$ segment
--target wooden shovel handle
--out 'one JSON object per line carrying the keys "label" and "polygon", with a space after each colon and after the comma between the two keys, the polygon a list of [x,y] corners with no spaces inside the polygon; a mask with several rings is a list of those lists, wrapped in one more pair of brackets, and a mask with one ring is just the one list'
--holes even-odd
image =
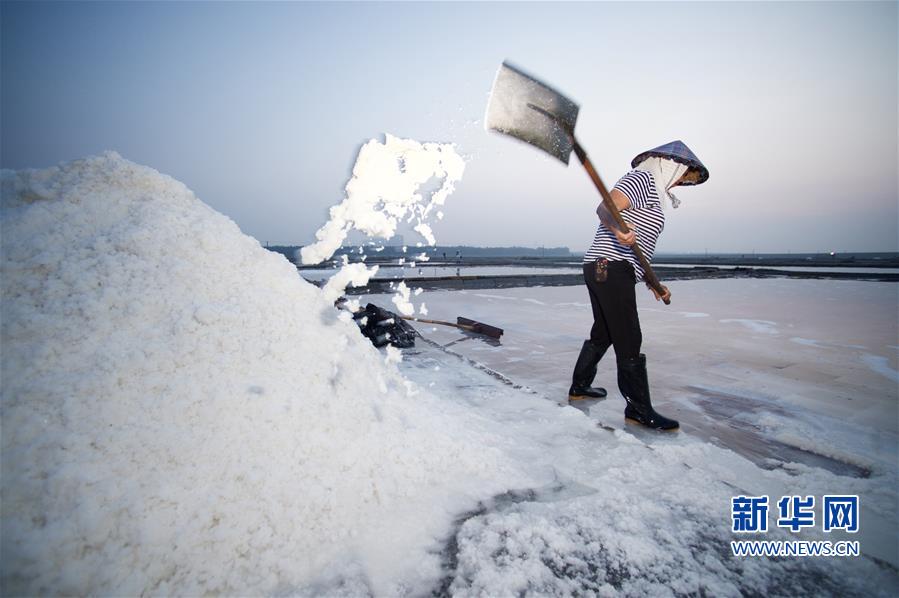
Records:
{"label": "wooden shovel handle", "polygon": [[[605,186],[594,168],[585,151],[572,135],[574,151],[601,195],[603,203],[612,215],[616,222],[624,233],[631,232]],[[664,296],[665,290],[644,255],[639,245],[636,243],[631,247],[644,270],[644,277],[646,281],[660,296]],[[666,305],[670,305],[670,297],[663,300]]]}
{"label": "wooden shovel handle", "polygon": [[401,319],[423,323],[435,324],[459,328],[474,331],[474,326],[460,324],[439,320],[420,318],[412,316],[401,316],[400,315]]}
{"label": "wooden shovel handle", "polygon": [[445,321],[429,319],[419,318],[412,316],[400,316],[402,319],[410,321],[447,326],[475,333],[480,333],[475,326],[455,323]]}

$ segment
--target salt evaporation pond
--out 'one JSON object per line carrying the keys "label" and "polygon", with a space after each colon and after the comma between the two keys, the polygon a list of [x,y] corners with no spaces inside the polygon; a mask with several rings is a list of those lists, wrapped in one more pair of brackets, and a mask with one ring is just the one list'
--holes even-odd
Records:
{"label": "salt evaporation pond", "polygon": [[[806,413],[806,419],[839,420],[842,424],[803,439],[799,447],[822,454],[844,454],[847,464],[830,464],[843,473],[870,466],[864,454],[883,459],[896,455],[899,407],[899,326],[895,313],[899,291],[897,283],[846,281],[769,279],[719,279],[668,282],[674,296],[671,307],[662,306],[640,287],[637,295],[656,400],[683,414],[685,428],[708,439],[712,434],[704,429],[722,422],[703,410],[720,408],[731,412],[724,420],[766,407],[770,412]],[[506,332],[498,345],[448,327],[417,325],[424,335],[520,384],[564,403],[571,371],[579,346],[593,321],[584,286],[456,291],[429,291],[420,296],[436,319],[453,320],[458,314],[503,328]],[[611,426],[620,423],[620,401],[593,402],[591,409],[608,417]],[[615,389],[614,353],[610,352],[603,362],[596,382]],[[382,304],[383,296],[371,295],[364,298]],[[796,426],[795,420],[779,431]]]}
{"label": "salt evaporation pond", "polygon": [[723,270],[730,270],[738,268],[751,268],[809,274],[822,273],[865,274],[899,274],[899,268],[879,267],[848,267],[804,266],[761,266],[745,265],[741,266],[733,265],[707,264],[675,264],[663,263],[659,267],[670,268],[715,268]]}
{"label": "salt evaporation pond", "polygon": [[[563,267],[553,268],[505,266],[461,266],[457,267],[439,266],[430,266],[425,264],[412,267],[389,266],[381,265],[376,273],[377,278],[432,278],[466,276],[500,276],[523,275],[535,276],[540,275],[575,274],[582,272],[581,268],[569,268]],[[311,281],[326,279],[337,272],[338,268],[314,269],[304,269],[299,270],[301,276]]]}
{"label": "salt evaporation pond", "polygon": [[[577,267],[499,266],[432,266],[423,261],[413,266],[394,266],[381,264],[375,277],[382,279],[435,278],[470,276],[490,277],[495,276],[542,276],[579,274],[583,271]],[[840,267],[811,267],[751,266],[672,264],[660,264],[658,268],[677,268],[681,269],[712,268],[727,270],[754,268],[770,271],[778,271],[813,275],[824,273],[857,274],[899,274],[899,268],[882,268],[862,267],[858,268]],[[327,279],[338,271],[339,267],[332,268],[303,268],[299,270],[301,276],[310,281],[319,281]]]}
{"label": "salt evaporation pond", "polygon": [[[553,550],[544,546],[568,546],[558,561],[577,570],[578,556],[588,563],[609,561],[602,548],[594,552],[584,546],[586,539],[609,538],[595,528],[623,529],[616,519],[623,505],[633,515],[645,508],[662,514],[661,530],[683,533],[667,516],[675,496],[693,496],[694,504],[727,519],[714,502],[698,494],[790,495],[858,494],[866,523],[856,536],[864,552],[888,572],[899,564],[897,482],[899,434],[899,326],[895,313],[899,291],[895,283],[774,279],[671,280],[672,306],[664,306],[637,289],[654,400],[663,412],[681,420],[682,430],[676,435],[654,433],[623,422],[623,402],[616,390],[614,353],[602,362],[596,382],[611,391],[607,400],[578,402],[573,406],[611,436],[610,442],[553,437],[553,418],[530,404],[506,407],[534,411],[508,421],[516,429],[547,426],[536,435],[547,440],[534,449],[534,463],[551,461],[562,479],[581,467],[587,470],[568,479],[559,492],[586,493],[608,482],[609,496],[566,498],[584,512],[570,513],[548,489],[541,501],[482,517],[463,538],[473,547],[463,553],[476,588],[502,591],[497,579],[515,583],[510,562],[537,567]],[[566,405],[570,375],[577,352],[592,322],[584,287],[549,287],[474,291],[433,291],[422,294],[433,317],[452,321],[458,314],[505,329],[500,343],[447,327],[416,324],[429,350],[435,347],[552,405]],[[833,578],[819,571],[797,587],[780,577],[781,586],[766,591],[781,595],[864,595],[860,579],[838,590],[829,585]],[[748,568],[735,586],[717,585],[712,593],[726,595],[753,593],[753,576],[778,579],[777,567],[799,565],[784,558],[776,566],[772,561],[740,563]],[[790,574],[796,581],[809,573],[802,567],[826,563],[853,576],[862,563],[827,559],[816,563],[807,560]],[[690,524],[710,535],[692,546],[713,545],[727,535],[720,525]],[[576,583],[539,586],[577,593],[592,588],[584,571]],[[535,521],[565,523],[567,532],[536,531],[529,526]],[[407,359],[400,367],[409,377],[426,379],[415,360]],[[487,556],[478,548],[499,550],[512,544],[521,554]],[[888,595],[899,589],[895,576],[872,591]],[[722,572],[737,563],[713,557],[705,564]],[[656,535],[652,548],[637,539],[631,547],[652,550],[665,544]],[[638,586],[648,594],[659,589],[650,585],[624,586],[629,594]],[[686,517],[695,523],[703,518],[694,512]],[[711,571],[703,567],[693,572],[703,577]],[[384,300],[375,294],[364,299],[379,303]],[[527,542],[537,542],[535,549],[521,548]],[[514,539],[496,544],[496,536]],[[655,455],[641,460],[644,449]],[[460,388],[474,383],[462,378]]]}
{"label": "salt evaporation pond", "polygon": [[[701,391],[753,397],[786,389],[786,414],[758,408],[753,421],[776,439],[865,466],[867,478],[794,462],[768,467],[695,434],[654,435],[618,426],[621,408],[610,401],[578,410],[557,402],[589,313],[577,288],[509,290],[489,294],[426,293],[433,313],[461,311],[487,322],[507,313],[506,355],[463,335],[404,352],[376,350],[332,305],[331,292],[303,281],[284,257],[270,253],[172,179],[110,153],[41,171],[2,172],[2,356],[2,451],[0,589],[4,595],[91,594],[412,596],[417,595],[666,595],[675,594],[890,595],[897,593],[895,432],[882,421],[896,397],[871,398],[862,409],[845,406],[872,388],[869,376],[890,376],[896,362],[866,335],[886,333],[869,322],[848,340],[841,334],[817,334],[794,309],[790,318],[762,318],[752,309],[759,297],[790,302],[796,294],[779,286],[711,293],[727,311],[689,296],[689,283],[673,283],[675,307],[658,313],[643,309],[652,336],[650,373],[663,397],[689,383]],[[862,557],[805,559],[736,558],[729,553],[731,497],[737,494],[811,494],[856,493],[862,501]],[[524,388],[485,371],[489,358],[518,366],[507,371],[535,388]],[[804,396],[812,367],[815,389],[853,389],[852,395]],[[827,418],[807,419],[798,408],[826,399]],[[845,298],[823,294],[818,306],[838,316]],[[861,359],[853,368],[839,369],[846,341]],[[569,337],[561,340],[551,321],[568,319]],[[881,432],[874,442],[858,431],[875,423]],[[698,422],[705,411],[677,414],[684,422]],[[802,539],[826,539],[820,531],[804,529]],[[769,539],[791,539],[789,531],[772,530]],[[832,358],[837,376],[816,365]],[[717,322],[700,335],[695,322]]]}

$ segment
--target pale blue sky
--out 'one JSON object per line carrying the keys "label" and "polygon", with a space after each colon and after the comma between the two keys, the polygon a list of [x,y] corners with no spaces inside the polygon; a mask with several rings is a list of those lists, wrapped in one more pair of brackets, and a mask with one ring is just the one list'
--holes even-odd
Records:
{"label": "pale blue sky", "polygon": [[658,251],[899,251],[897,179],[897,3],[877,3],[679,3],[2,3],[0,104],[0,161],[4,168],[43,167],[109,149],[182,180],[204,200],[265,244],[298,244],[310,241],[330,205],[339,201],[359,145],[386,132],[423,141],[455,142],[468,158],[466,174],[434,228],[439,244],[563,246],[582,252],[592,239],[598,196],[576,160],[568,168],[527,146],[482,130],[487,97],[497,66],[506,58],[558,88],[582,106],[576,133],[610,187],[639,152],[680,137],[710,167],[710,182],[681,190],[682,209],[670,212]]}

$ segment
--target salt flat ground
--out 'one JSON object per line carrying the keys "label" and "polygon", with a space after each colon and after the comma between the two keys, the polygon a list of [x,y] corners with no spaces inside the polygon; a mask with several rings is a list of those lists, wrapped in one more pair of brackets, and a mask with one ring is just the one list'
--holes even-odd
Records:
{"label": "salt flat ground", "polygon": [[[743,491],[772,495],[772,503],[783,494],[805,492],[823,494],[860,494],[863,532],[851,539],[862,539],[862,552],[897,567],[897,439],[899,435],[899,376],[897,372],[899,287],[892,283],[772,279],[727,279],[671,282],[672,305],[662,305],[641,285],[636,288],[654,403],[659,411],[681,421],[681,431],[673,434],[651,432],[623,423],[624,402],[617,390],[613,350],[600,363],[596,383],[610,390],[607,400],[579,402],[573,405],[606,430],[638,439],[644,446],[661,451],[707,447],[707,480],[727,480],[730,460],[739,456],[751,462],[741,475]],[[427,341],[484,366],[552,403],[566,405],[572,367],[593,320],[585,287],[549,287],[475,291],[425,292],[416,298],[427,305],[427,317],[453,321],[460,315],[505,329],[499,344],[447,327],[416,324]],[[367,298],[390,309],[387,295]],[[404,366],[414,379],[414,357]],[[597,446],[597,460],[602,461],[605,447]]]}
{"label": "salt flat ground", "polygon": [[[2,322],[0,595],[13,595],[542,596],[851,596],[898,596],[896,473],[896,287],[871,283],[714,281],[673,283],[675,307],[644,305],[651,372],[659,407],[684,421],[681,433],[663,434],[621,425],[621,398],[569,406],[565,396],[568,374],[591,319],[582,288],[422,294],[436,317],[464,315],[506,327],[502,344],[424,325],[425,338],[410,350],[376,350],[332,301],[348,279],[361,279],[360,265],[352,265],[323,291],[301,280],[290,262],[266,250],[175,180],[109,152],[45,170],[2,173]],[[734,495],[780,496],[858,495],[862,505],[858,534],[777,527],[773,503],[767,540],[859,540],[858,557],[777,558],[733,556],[732,503]],[[367,164],[377,183],[391,164],[401,180],[400,163],[390,154]],[[599,380],[612,388],[612,370],[606,361]],[[401,149],[419,146],[387,137]]]}

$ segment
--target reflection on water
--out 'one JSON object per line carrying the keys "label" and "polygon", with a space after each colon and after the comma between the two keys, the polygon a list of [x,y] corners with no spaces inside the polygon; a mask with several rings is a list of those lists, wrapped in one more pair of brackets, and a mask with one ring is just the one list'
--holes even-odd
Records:
{"label": "reflection on water", "polygon": [[738,268],[756,268],[770,270],[791,272],[816,273],[845,273],[868,274],[899,274],[899,268],[855,267],[828,267],[806,266],[792,266],[788,267],[778,266],[748,266],[705,264],[658,264],[657,268],[715,268],[723,270],[730,270]]}
{"label": "reflection on water", "polygon": [[[515,266],[434,266],[421,264],[413,266],[407,265],[401,266],[380,266],[376,278],[386,279],[461,277],[462,276],[533,276],[581,274],[580,267],[539,267]],[[766,270],[811,273],[899,274],[899,268],[811,267],[787,267],[759,266]],[[308,280],[316,281],[326,279],[334,274],[338,268],[300,269],[301,275]],[[658,264],[659,269],[672,268],[716,268],[722,270],[731,270],[737,268],[746,269],[750,266],[740,266],[701,264],[696,265],[670,264]]]}
{"label": "reflection on water", "polygon": [[[580,274],[582,269],[561,267],[556,268],[509,266],[458,266],[454,267],[421,265],[416,265],[415,267],[381,266],[377,273],[376,278],[429,278],[471,276],[552,275],[573,274]],[[328,278],[335,273],[337,269],[331,268],[323,269],[305,269],[300,271],[301,275],[308,280],[319,280]]]}

